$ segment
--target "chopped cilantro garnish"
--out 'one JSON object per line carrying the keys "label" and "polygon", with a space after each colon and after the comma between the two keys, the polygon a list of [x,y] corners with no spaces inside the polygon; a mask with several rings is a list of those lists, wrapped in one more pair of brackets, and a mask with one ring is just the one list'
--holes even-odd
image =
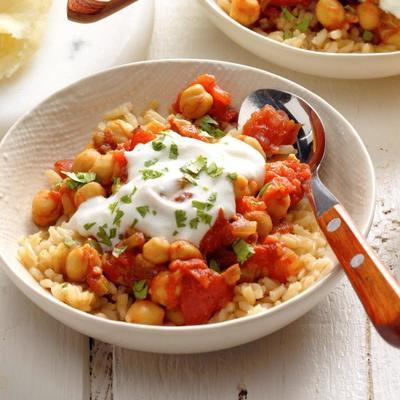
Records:
{"label": "chopped cilantro garnish", "polygon": [[154,216],[157,215],[157,211],[156,210],[152,210],[152,213]]}
{"label": "chopped cilantro garnish", "polygon": [[211,225],[212,217],[210,214],[208,214],[201,210],[197,210],[197,215],[199,218],[204,224]]}
{"label": "chopped cilantro garnish", "polygon": [[225,136],[227,134],[219,128],[219,125],[217,121],[212,118],[208,115],[206,115],[200,120],[199,125],[200,129],[206,132],[215,138],[219,139]]}
{"label": "chopped cilantro garnish", "polygon": [[176,236],[179,232],[176,230],[171,234],[174,236]]}
{"label": "chopped cilantro garnish", "polygon": [[63,283],[62,286],[62,288],[64,288],[68,287],[69,283],[65,282],[67,283]]}
{"label": "chopped cilantro garnish", "polygon": [[98,239],[99,237],[99,242],[107,246],[111,247],[112,245],[112,243],[109,236],[106,231],[104,225],[102,226],[100,226],[98,231],[97,234]]}
{"label": "chopped cilantro garnish", "polygon": [[133,293],[135,298],[138,299],[145,299],[147,296],[148,291],[148,287],[147,280],[143,279],[144,280],[139,280],[134,282],[133,287]]}
{"label": "chopped cilantro garnish", "polygon": [[117,258],[127,249],[127,248],[126,244],[125,246],[117,247],[114,248],[112,252],[112,255]]}
{"label": "chopped cilantro garnish", "polygon": [[202,202],[197,200],[193,200],[192,202],[192,206],[197,209],[200,210],[210,210],[213,206],[213,204],[205,202]]}
{"label": "chopped cilantro garnish", "polygon": [[117,209],[113,222],[113,225],[120,227],[121,220],[124,215],[124,213],[121,209]]}
{"label": "chopped cilantro garnish", "polygon": [[225,170],[221,167],[218,167],[215,162],[212,162],[209,166],[208,164],[206,171],[209,176],[213,178],[217,177],[222,174],[223,170]]}
{"label": "chopped cilantro garnish", "polygon": [[232,245],[232,247],[236,255],[239,262],[239,263],[243,263],[244,262],[250,257],[254,254],[254,250],[253,246],[252,246],[242,239],[237,239]]}
{"label": "chopped cilantro garnish", "polygon": [[68,247],[73,247],[78,244],[77,243],[77,242],[71,238],[68,238],[68,237],[64,239],[64,244]]}
{"label": "chopped cilantro garnish", "polygon": [[150,212],[149,206],[138,206],[140,207],[136,207],[136,209],[142,217],[143,219],[146,215],[146,214]]}
{"label": "chopped cilantro garnish", "polygon": [[143,170],[138,171],[142,173],[142,177],[144,180],[155,179],[159,178],[160,177],[163,175],[163,172],[149,169],[141,169]]}
{"label": "chopped cilantro garnish", "polygon": [[299,22],[296,26],[296,30],[297,29],[301,32],[306,32],[308,28],[310,23],[310,19],[306,18],[305,18]]}
{"label": "chopped cilantro garnish", "polygon": [[110,228],[109,237],[111,239],[112,239],[116,237],[116,232],[117,234],[116,228],[112,228],[111,230]]}
{"label": "chopped cilantro garnish", "polygon": [[120,199],[122,203],[129,204],[132,202],[131,196],[129,195],[125,195],[120,198]]}
{"label": "chopped cilantro garnish", "polygon": [[113,192],[115,193],[119,191],[121,187],[121,181],[120,177],[113,177],[112,180],[114,188],[114,191]]}
{"label": "chopped cilantro garnish", "polygon": [[295,18],[295,16],[289,11],[287,7],[282,7],[282,13],[284,17],[287,21],[293,21]]}
{"label": "chopped cilantro garnish", "polygon": [[134,228],[138,222],[138,220],[139,219],[135,218],[131,225],[131,228]]}
{"label": "chopped cilantro garnish", "polygon": [[176,225],[178,228],[182,228],[186,226],[186,222],[187,218],[186,212],[184,210],[178,209],[179,210],[175,210],[175,215]]}
{"label": "chopped cilantro garnish", "polygon": [[189,223],[190,228],[193,229],[197,229],[198,227],[198,225],[200,221],[198,217],[191,219]]}
{"label": "chopped cilantro garnish", "polygon": [[374,36],[373,32],[372,32],[368,30],[364,30],[362,37],[365,42],[371,42],[374,38]]}
{"label": "chopped cilantro garnish", "polygon": [[90,230],[95,224],[96,226],[96,222],[90,222],[92,223],[88,223],[84,224],[84,229],[86,230]]}
{"label": "chopped cilantro garnish", "polygon": [[113,214],[118,204],[118,201],[114,202],[110,204],[109,205],[108,207],[111,212],[111,214]]}
{"label": "chopped cilantro garnish", "polygon": [[264,195],[267,190],[272,184],[272,182],[269,182],[267,183],[262,187],[257,196],[259,198],[260,198]]}
{"label": "chopped cilantro garnish", "polygon": [[169,158],[172,159],[177,159],[179,155],[179,153],[178,146],[174,143],[172,143],[170,147],[169,154]]}
{"label": "chopped cilantro garnish", "polygon": [[188,174],[196,176],[197,175],[206,167],[207,163],[207,158],[203,156],[199,155],[195,160],[190,161],[180,168],[181,171]]}
{"label": "chopped cilantro garnish", "polygon": [[152,142],[152,147],[154,151],[160,151],[167,147],[166,146],[163,142],[163,140],[165,136],[161,136],[163,137],[157,139]]}
{"label": "chopped cilantro garnish", "polygon": [[209,262],[209,268],[217,272],[221,272],[220,266],[218,262],[216,261],[218,260],[212,259]]}
{"label": "chopped cilantro garnish", "polygon": [[96,174],[93,172],[80,172],[76,173],[63,171],[61,172],[69,178],[67,179],[66,180],[66,184],[69,189],[73,190],[83,185],[91,182],[96,180]]}
{"label": "chopped cilantro garnish", "polygon": [[90,238],[88,240],[88,244],[93,248],[97,250],[100,253],[102,253],[102,249],[98,242],[97,241],[97,240]]}
{"label": "chopped cilantro garnish", "polygon": [[197,183],[194,177],[189,174],[185,173],[184,172],[181,182],[182,189],[183,188],[189,184],[191,184],[195,186],[197,186]]}
{"label": "chopped cilantro garnish", "polygon": [[232,173],[227,174],[227,178],[232,181],[236,180],[237,178],[237,173],[234,172]]}
{"label": "chopped cilantro garnish", "polygon": [[159,161],[157,158],[153,158],[155,159],[147,160],[144,164],[145,167],[149,167],[155,164]]}
{"label": "chopped cilantro garnish", "polygon": [[214,203],[216,201],[217,197],[217,193],[215,192],[213,192],[213,194],[212,192],[208,198],[208,201],[212,203]]}

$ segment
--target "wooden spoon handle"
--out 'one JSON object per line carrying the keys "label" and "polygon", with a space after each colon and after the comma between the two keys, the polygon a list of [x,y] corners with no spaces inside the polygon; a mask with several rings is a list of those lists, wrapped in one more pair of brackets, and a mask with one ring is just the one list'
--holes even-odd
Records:
{"label": "wooden spoon handle", "polygon": [[136,1],[137,0],[68,0],[67,10],[68,18],[73,21],[78,22],[84,22],[84,23],[96,21],[105,17]]}
{"label": "wooden spoon handle", "polygon": [[376,254],[368,244],[366,240],[359,232],[351,218],[342,206],[338,204],[329,209],[319,216],[320,225],[331,247],[345,271],[376,329],[385,340],[394,346],[400,348],[400,288],[398,283],[382,263]]}

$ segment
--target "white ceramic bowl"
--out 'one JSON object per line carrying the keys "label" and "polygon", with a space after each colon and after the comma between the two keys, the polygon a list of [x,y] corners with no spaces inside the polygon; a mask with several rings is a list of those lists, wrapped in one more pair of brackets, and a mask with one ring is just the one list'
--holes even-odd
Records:
{"label": "white ceramic bowl", "polygon": [[33,194],[46,184],[43,171],[51,166],[55,159],[72,157],[86,144],[91,131],[97,124],[104,112],[126,101],[132,101],[140,111],[153,99],[158,99],[165,111],[174,99],[177,92],[201,72],[215,74],[221,85],[232,93],[235,105],[239,106],[241,102],[250,91],[260,88],[275,88],[295,93],[313,105],[324,121],[327,131],[327,152],[322,171],[322,178],[345,205],[365,235],[372,221],[375,198],[374,175],[372,164],[366,149],[352,126],[334,109],[323,100],[297,84],[263,71],[244,66],[222,62],[193,60],[166,60],[130,64],[102,72],[82,80],[53,95],[24,116],[10,129],[0,146],[0,206],[3,222],[0,226],[0,250],[5,270],[14,283],[35,303],[46,312],[65,324],[87,335],[125,347],[138,350],[167,353],[193,353],[222,349],[252,341],[279,329],[305,314],[332,290],[341,276],[339,266],[312,288],[279,306],[262,314],[222,323],[198,326],[178,327],[153,327],[105,320],[76,310],[58,301],[38,285],[16,258],[19,236],[34,233],[38,229],[31,223],[31,202]]}
{"label": "white ceramic bowl", "polygon": [[313,51],[296,48],[261,35],[243,26],[228,16],[217,4],[217,0],[197,0],[200,4],[210,19],[217,27],[236,43],[251,52],[268,61],[299,72],[318,76],[343,79],[362,79],[386,77],[400,74],[400,51],[386,53],[356,54],[336,54]]}

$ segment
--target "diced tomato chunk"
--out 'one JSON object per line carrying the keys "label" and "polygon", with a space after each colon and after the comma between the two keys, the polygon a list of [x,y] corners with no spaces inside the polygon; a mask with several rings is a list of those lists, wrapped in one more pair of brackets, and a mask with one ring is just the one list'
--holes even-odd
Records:
{"label": "diced tomato chunk", "polygon": [[233,298],[233,286],[227,284],[226,280],[223,276],[208,268],[204,261],[196,259],[182,261],[178,259],[170,264],[170,270],[175,271],[179,270],[183,273],[181,283],[182,289],[179,301],[180,306],[184,319],[186,325],[199,324],[206,323],[214,313],[226,305]]}
{"label": "diced tomato chunk", "polygon": [[206,256],[211,253],[224,246],[231,244],[235,239],[232,233],[232,227],[227,220],[226,220],[222,209],[220,209],[217,218],[212,226],[205,235],[201,241],[199,247],[201,252]]}
{"label": "diced tomato chunk", "polygon": [[284,111],[276,109],[270,105],[267,105],[252,114],[250,118],[243,127],[243,134],[256,138],[260,143],[264,150],[268,154],[272,154],[276,153],[280,145],[290,145],[294,143],[301,128],[301,125],[290,119]]}
{"label": "diced tomato chunk", "polygon": [[309,181],[311,177],[311,172],[309,166],[306,164],[302,164],[294,155],[290,155],[286,160],[269,163],[266,164],[266,168],[265,183],[271,183],[264,192],[262,196],[263,201],[267,204],[272,199],[279,199],[287,195],[290,195],[291,201],[291,206],[295,205],[303,198],[305,193],[309,190]]}
{"label": "diced tomato chunk", "polygon": [[252,211],[262,211],[266,210],[266,206],[265,202],[256,198],[252,196],[243,196],[241,199],[236,201],[236,209],[238,213],[244,214],[245,212]]}
{"label": "diced tomato chunk", "polygon": [[103,267],[104,274],[108,279],[114,283],[126,286],[131,287],[135,279],[135,260],[136,252],[129,250],[127,250],[121,254],[117,257],[110,255],[103,262],[102,269]]}
{"label": "diced tomato chunk", "polygon": [[64,160],[59,160],[55,162],[54,166],[54,170],[63,178],[67,177],[66,176],[66,175],[62,173],[62,171],[69,172],[73,171],[72,170],[73,160],[71,159],[62,159]]}
{"label": "diced tomato chunk", "polygon": [[129,151],[133,150],[136,146],[138,144],[144,144],[149,142],[153,140],[157,137],[154,133],[148,132],[144,130],[140,127],[139,127],[134,130],[133,135],[127,142],[122,145],[122,148],[128,151]]}
{"label": "diced tomato chunk", "polygon": [[254,255],[249,258],[243,265],[244,272],[243,276],[247,276],[250,281],[258,278],[267,276],[280,282],[285,284],[289,277],[297,274],[302,267],[302,265],[297,255],[291,250],[287,248],[283,242],[273,236],[267,236],[264,240],[263,244],[259,244],[254,247]]}

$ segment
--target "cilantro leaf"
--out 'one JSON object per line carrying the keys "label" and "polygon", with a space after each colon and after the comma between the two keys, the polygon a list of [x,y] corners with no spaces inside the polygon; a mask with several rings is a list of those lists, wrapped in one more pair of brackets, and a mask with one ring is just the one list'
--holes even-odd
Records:
{"label": "cilantro leaf", "polygon": [[112,255],[117,258],[127,249],[127,248],[126,244],[125,246],[115,247],[112,252]]}
{"label": "cilantro leaf", "polygon": [[186,226],[186,224],[187,216],[185,211],[180,209],[176,209],[178,210],[175,210],[175,215],[176,225],[178,228],[182,228]]}
{"label": "cilantro leaf", "polygon": [[291,13],[287,7],[282,7],[282,13],[284,17],[287,21],[293,21],[295,18],[295,16]]}
{"label": "cilantro leaf", "polygon": [[147,160],[144,164],[145,167],[149,167],[155,164],[159,161],[157,158],[153,158],[155,159]]}
{"label": "cilantro leaf", "polygon": [[104,226],[100,226],[97,233],[97,237],[99,238],[99,242],[109,247],[113,246],[110,238],[106,231]]}
{"label": "cilantro leaf", "polygon": [[212,192],[208,198],[208,201],[212,203],[216,203],[215,202],[217,198],[217,194],[218,193],[214,192],[213,193]]}
{"label": "cilantro leaf", "polygon": [[206,132],[210,135],[217,139],[219,139],[225,136],[227,134],[219,128],[219,126],[218,122],[208,115],[206,115],[200,120],[199,125],[200,129]]}
{"label": "cilantro leaf", "polygon": [[69,189],[73,190],[79,187],[96,180],[96,173],[92,172],[81,172],[75,173],[71,172],[61,171],[62,173],[68,177],[68,179],[66,179],[66,184]]}
{"label": "cilantro leaf", "polygon": [[137,299],[145,299],[147,296],[148,291],[148,287],[147,280],[144,279],[142,280],[135,281],[132,288],[134,296]]}
{"label": "cilantro leaf", "polygon": [[162,138],[157,138],[157,139],[152,141],[152,147],[154,151],[160,151],[166,148],[166,146],[163,142],[165,136],[160,137]]}
{"label": "cilantro leaf", "polygon": [[193,176],[196,176],[206,167],[207,163],[207,158],[203,156],[199,155],[195,160],[190,161],[180,168],[181,171],[185,173],[189,174]]}
{"label": "cilantro leaf", "polygon": [[150,211],[149,206],[145,206],[147,205],[143,206],[136,207],[136,209],[138,212],[142,217],[143,219]]}
{"label": "cilantro leaf", "polygon": [[206,172],[210,177],[215,178],[222,174],[224,170],[223,167],[218,167],[215,162],[212,162],[207,168]]}
{"label": "cilantro leaf", "polygon": [[111,212],[111,214],[113,214],[118,204],[118,201],[114,202],[110,204],[109,205],[108,207]]}
{"label": "cilantro leaf", "polygon": [[113,225],[120,227],[121,220],[124,215],[124,213],[121,209],[117,209],[116,214],[113,221]]}
{"label": "cilantro leaf", "polygon": [[236,180],[237,178],[237,173],[234,172],[232,173],[227,174],[227,178],[232,181]]}
{"label": "cilantro leaf", "polygon": [[142,173],[142,178],[145,180],[156,179],[160,177],[164,174],[163,172],[149,169],[143,169],[138,171]]}
{"label": "cilantro leaf", "polygon": [[190,228],[193,229],[197,229],[198,227],[198,225],[200,221],[198,217],[191,219],[189,223]]}
{"label": "cilantro leaf", "polygon": [[96,222],[90,222],[92,223],[88,223],[84,224],[84,229],[89,231],[95,224],[96,226]]}
{"label": "cilantro leaf", "polygon": [[169,154],[169,158],[172,159],[177,159],[179,155],[179,153],[178,146],[174,143],[172,143],[170,147]]}
{"label": "cilantro leaf", "polygon": [[120,177],[113,177],[112,180],[112,184],[113,182],[114,189],[113,193],[115,193],[120,190],[121,186],[121,181]]}
{"label": "cilantro leaf", "polygon": [[254,250],[253,246],[252,246],[242,239],[237,239],[232,245],[232,247],[237,257],[239,263],[243,263],[254,254]]}
{"label": "cilantro leaf", "polygon": [[68,247],[73,247],[78,244],[76,241],[71,238],[68,238],[68,237],[64,239],[64,244]]}
{"label": "cilantro leaf", "polygon": [[310,19],[306,18],[305,18],[299,22],[296,26],[296,30],[297,29],[301,32],[306,32],[308,28],[310,23]]}

